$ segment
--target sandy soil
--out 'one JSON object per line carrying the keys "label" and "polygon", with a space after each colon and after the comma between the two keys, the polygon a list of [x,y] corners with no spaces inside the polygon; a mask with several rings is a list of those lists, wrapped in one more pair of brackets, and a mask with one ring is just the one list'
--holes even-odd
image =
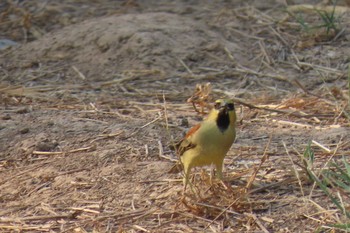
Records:
{"label": "sandy soil", "polygon": [[[345,24],[350,20],[345,1],[339,1],[337,10],[343,10],[336,29],[326,33],[324,27],[316,28],[323,23],[315,11],[305,10],[292,16],[287,10],[299,1],[218,1],[116,1],[108,0],[80,1],[66,0],[57,2],[40,0],[0,3],[0,21],[1,37],[19,43],[0,52],[0,232],[317,232],[335,232],[330,224],[346,221],[322,191],[309,180],[303,169],[302,156],[309,142],[315,154],[315,170],[325,167],[330,159],[350,156],[349,120],[346,115],[348,101],[349,31]],[[209,82],[213,86],[212,98],[225,97],[234,98],[239,119],[237,139],[225,160],[225,185],[217,181],[211,184],[208,170],[197,169],[193,182],[195,194],[189,191],[185,199],[181,201],[182,175],[167,173],[177,160],[172,147],[190,127],[203,119],[186,100],[193,94],[196,85]],[[314,27],[305,31],[297,19],[300,15]],[[255,170],[257,174],[249,190],[244,189]],[[319,1],[301,1],[319,7],[325,7]],[[348,195],[343,202],[350,201]]]}

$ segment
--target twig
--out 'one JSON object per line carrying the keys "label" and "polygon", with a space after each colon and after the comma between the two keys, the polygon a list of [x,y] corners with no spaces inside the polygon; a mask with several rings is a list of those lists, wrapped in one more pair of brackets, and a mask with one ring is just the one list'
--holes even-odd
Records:
{"label": "twig", "polygon": [[269,77],[278,80],[287,82],[293,85],[295,84],[292,81],[285,77],[280,75],[266,74],[260,73],[256,71],[243,67],[239,68],[238,67],[234,69],[234,70],[238,72],[251,74],[255,75],[259,77]]}
{"label": "twig", "polygon": [[78,75],[78,78],[79,76],[82,80],[86,80],[86,78],[84,74],[80,71],[79,70],[76,66],[73,65],[72,68]]}
{"label": "twig", "polygon": [[126,219],[130,219],[143,217],[153,213],[157,210],[154,209],[141,209],[143,210],[129,211],[131,212],[121,213],[119,212],[114,214],[102,216],[100,216],[94,219],[96,221],[101,221],[109,218],[113,218],[119,221]]}
{"label": "twig", "polygon": [[159,139],[158,141],[159,155],[159,157],[163,157],[164,155],[163,146],[161,141]]}
{"label": "twig", "polygon": [[164,117],[166,125],[166,130],[170,129],[169,128],[168,118],[167,105],[165,97],[165,96],[164,92],[162,96],[163,97],[163,101],[164,113]]}
{"label": "twig", "polygon": [[[49,161],[45,161],[45,162],[38,164],[35,166],[31,168],[21,172],[15,174],[15,175],[8,178],[4,180],[0,181],[0,185],[2,185],[9,181],[11,181],[15,179],[13,178],[18,178],[23,175],[39,168],[40,167],[41,167],[46,164],[50,162]],[[20,168],[23,169],[23,167]]]}
{"label": "twig", "polygon": [[99,140],[104,139],[116,137],[122,134],[123,133],[125,132],[123,131],[119,131],[121,132],[110,134],[101,134],[96,136],[99,138],[96,138],[91,141],[90,140],[90,144],[91,144]]}
{"label": "twig", "polygon": [[268,158],[268,150],[272,139],[272,135],[270,135],[269,140],[266,145],[265,148],[263,156],[260,163],[253,173],[250,177],[248,181],[246,186],[246,190],[249,190],[251,187],[256,177],[256,176],[262,165]]}
{"label": "twig", "polygon": [[186,65],[182,59],[178,58],[178,60],[181,64],[187,71],[190,75],[193,75],[193,73],[190,68]]}
{"label": "twig", "polygon": [[251,194],[263,191],[267,189],[270,189],[274,187],[279,186],[282,184],[289,184],[297,180],[295,179],[297,178],[287,178],[289,179],[282,180],[265,186],[254,189],[253,189],[247,193],[250,194]]}
{"label": "twig", "polygon": [[13,230],[11,231],[4,231],[7,232],[21,232],[25,231],[30,232],[50,232],[52,229],[52,224],[48,224],[44,226],[43,225],[37,226],[38,225],[32,226],[20,226],[4,225],[0,225],[0,229],[4,229]]}
{"label": "twig", "polygon": [[301,89],[303,90],[301,91],[305,91],[303,92],[312,96],[319,97],[317,98],[322,98],[321,96],[314,94],[308,90],[301,84],[299,80],[295,79],[294,80],[295,84]]}
{"label": "twig", "polygon": [[255,214],[245,213],[246,216],[253,218],[256,223],[264,233],[269,233],[269,232],[257,217]]}
{"label": "twig", "polygon": [[[197,202],[198,203],[194,203],[197,205],[211,208],[221,210],[222,212],[223,208],[216,206],[210,205],[205,203],[201,203]],[[241,216],[243,215],[237,212],[233,211],[227,209],[226,211],[225,209],[225,212],[236,215]]]}
{"label": "twig", "polygon": [[139,231],[147,232],[151,232],[150,231],[138,225],[133,225],[133,228],[135,228]]}
{"label": "twig", "polygon": [[269,56],[266,51],[265,45],[264,45],[262,40],[258,40],[260,41],[258,43],[263,55],[265,58],[268,64],[272,64],[272,62]]}
{"label": "twig", "polygon": [[160,112],[157,113],[159,114],[158,117],[151,121],[138,128],[134,130],[135,131],[129,134],[129,135],[124,138],[125,139],[127,139],[135,135],[139,132],[142,131],[140,130],[156,122],[162,118],[162,113]]}
{"label": "twig", "polygon": [[334,115],[322,114],[302,114],[298,112],[294,111],[290,111],[278,109],[274,109],[263,107],[257,106],[247,102],[239,98],[235,97],[230,97],[232,100],[238,103],[253,109],[259,109],[267,111],[280,113],[282,114],[286,114],[291,116],[303,118],[322,117],[327,117],[332,116]]}
{"label": "twig", "polygon": [[263,37],[259,37],[252,35],[246,33],[240,30],[234,28],[230,28],[230,30],[239,34],[243,36],[251,39],[260,40],[264,40],[264,39]]}
{"label": "twig", "polygon": [[285,46],[287,46],[288,49],[290,46],[290,44],[276,31],[273,27],[269,25],[270,26],[268,26],[271,31],[280,39]]}
{"label": "twig", "polygon": [[239,200],[240,200],[240,197],[237,198],[228,206],[224,209],[211,221],[209,223],[205,228],[205,229],[209,228],[212,223],[213,223],[221,216],[230,208]]}
{"label": "twig", "polygon": [[66,152],[56,152],[42,151],[33,151],[32,153],[36,155],[56,155],[63,154]]}
{"label": "twig", "polygon": [[204,222],[209,222],[208,226],[204,229],[206,229],[214,222],[215,222],[216,219],[211,221],[211,220],[195,215],[188,212],[174,212],[180,215],[182,215],[189,218],[192,218],[203,221]]}
{"label": "twig", "polygon": [[158,117],[151,121],[140,127],[140,129],[142,129],[154,123],[162,118],[162,113],[161,115],[160,111]]}
{"label": "twig", "polygon": [[312,143],[324,150],[329,153],[332,151],[328,148],[322,145],[316,141],[314,140],[312,140]]}
{"label": "twig", "polygon": [[96,146],[93,145],[93,146],[86,147],[82,148],[74,149],[69,151],[63,152],[57,152],[41,151],[33,151],[32,154],[39,155],[54,155],[70,153],[74,153],[88,150],[95,149],[96,149]]}
{"label": "twig", "polygon": [[327,67],[325,67],[318,65],[308,63],[304,62],[299,62],[298,65],[300,66],[304,66],[312,68],[312,69],[326,72],[334,73],[334,74],[342,76],[346,74],[345,73],[339,70]]}
{"label": "twig", "polygon": [[33,216],[18,218],[5,218],[1,217],[0,220],[0,222],[16,222],[35,221],[44,221],[51,220],[70,219],[74,219],[82,212],[80,211],[75,211],[74,213],[62,215],[51,215],[37,216]]}
{"label": "twig", "polygon": [[76,207],[70,207],[72,208],[68,208],[76,211],[91,213],[94,214],[100,214],[101,212],[99,211],[86,208]]}
{"label": "twig", "polygon": [[276,122],[281,124],[288,125],[297,126],[301,127],[312,128],[313,126],[307,124],[303,124],[294,122],[281,120],[277,120],[273,119],[272,122]]}
{"label": "twig", "polygon": [[237,63],[236,59],[234,57],[230,51],[229,51],[227,47],[224,48],[224,49],[226,53],[229,58],[233,63]]}

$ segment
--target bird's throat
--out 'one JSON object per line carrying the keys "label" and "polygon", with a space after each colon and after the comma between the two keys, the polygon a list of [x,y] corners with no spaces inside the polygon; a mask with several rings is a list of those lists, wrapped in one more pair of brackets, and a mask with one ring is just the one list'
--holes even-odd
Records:
{"label": "bird's throat", "polygon": [[228,111],[225,109],[224,109],[220,111],[216,120],[216,123],[221,132],[224,133],[226,131],[230,124],[230,119]]}

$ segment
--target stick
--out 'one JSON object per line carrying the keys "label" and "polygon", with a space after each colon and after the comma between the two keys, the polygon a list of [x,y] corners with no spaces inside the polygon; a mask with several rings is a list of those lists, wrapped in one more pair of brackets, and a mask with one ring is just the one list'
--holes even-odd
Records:
{"label": "stick", "polygon": [[79,70],[76,66],[73,65],[72,68],[78,75],[82,80],[86,80],[86,79],[85,75],[81,72]]}
{"label": "stick", "polygon": [[78,215],[80,212],[81,211],[77,211],[71,214],[59,215],[52,215],[36,216],[32,216],[20,218],[0,218],[0,222],[17,222],[32,221],[36,221],[51,220],[70,219],[75,219]]}
{"label": "stick", "polygon": [[57,152],[41,151],[33,151],[32,153],[36,155],[56,155],[70,153],[74,153],[88,150],[92,149],[96,149],[96,147],[94,146],[89,146],[91,147],[87,147],[75,149],[65,152]]}
{"label": "stick", "polygon": [[258,172],[260,169],[262,165],[268,158],[268,149],[270,145],[272,139],[272,135],[270,135],[269,140],[266,145],[263,156],[260,163],[253,173],[250,177],[248,181],[246,186],[246,190],[249,190],[251,188],[252,184],[254,181]]}
{"label": "stick", "polygon": [[187,71],[189,74],[193,75],[193,73],[189,67],[184,63],[182,59],[178,58],[178,60],[181,64]]}
{"label": "stick", "polygon": [[316,141],[314,140],[312,140],[312,143],[324,150],[329,153],[332,151],[328,148],[322,145]]}
{"label": "stick", "polygon": [[264,233],[269,233],[269,232],[257,217],[255,214],[245,213],[246,216],[253,218],[256,223]]}

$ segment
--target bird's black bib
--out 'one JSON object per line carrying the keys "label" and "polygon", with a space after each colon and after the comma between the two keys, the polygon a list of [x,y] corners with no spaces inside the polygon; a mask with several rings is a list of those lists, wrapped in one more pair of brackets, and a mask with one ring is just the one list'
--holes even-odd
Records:
{"label": "bird's black bib", "polygon": [[216,121],[216,123],[221,132],[224,133],[226,131],[230,124],[230,120],[228,111],[227,110],[223,110],[219,112],[218,117]]}

